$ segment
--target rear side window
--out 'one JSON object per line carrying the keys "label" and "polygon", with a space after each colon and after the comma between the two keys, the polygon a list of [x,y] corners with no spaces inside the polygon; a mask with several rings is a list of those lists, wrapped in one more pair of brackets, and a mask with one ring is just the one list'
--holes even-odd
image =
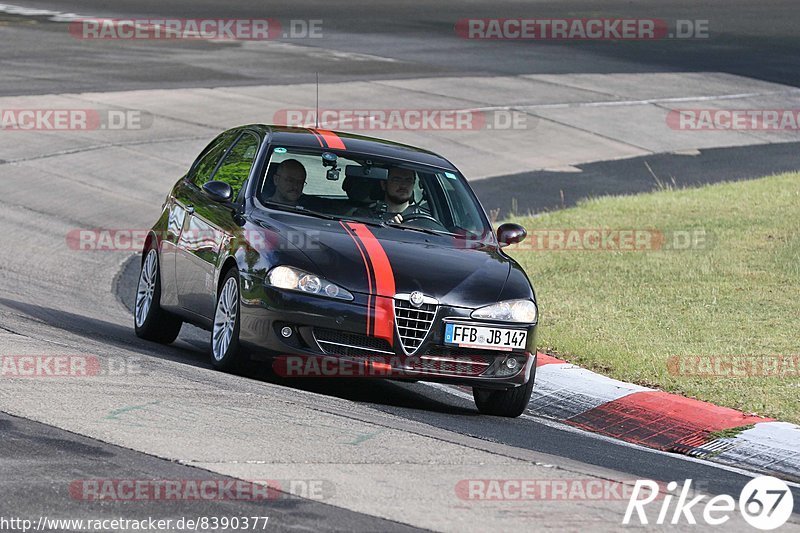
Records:
{"label": "rear side window", "polygon": [[217,171],[213,176],[213,180],[227,182],[231,187],[233,191],[233,197],[236,198],[242,186],[247,179],[256,156],[259,145],[259,139],[255,135],[248,133],[244,133],[229,152],[220,165]]}
{"label": "rear side window", "polygon": [[230,145],[236,138],[239,132],[226,132],[219,136],[212,148],[207,151],[200,159],[194,168],[191,180],[197,187],[200,187],[210,180],[214,171]]}

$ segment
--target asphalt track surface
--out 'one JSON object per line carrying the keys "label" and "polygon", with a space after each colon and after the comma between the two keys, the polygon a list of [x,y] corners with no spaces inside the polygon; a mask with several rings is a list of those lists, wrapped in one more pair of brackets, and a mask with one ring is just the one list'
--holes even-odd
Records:
{"label": "asphalt track surface", "polygon": [[[454,75],[497,75],[545,73],[597,73],[719,71],[796,86],[800,85],[800,43],[796,37],[797,7],[790,1],[767,0],[756,3],[744,0],[680,1],[636,3],[617,1],[518,2],[509,0],[487,3],[448,1],[432,3],[421,0],[402,2],[324,2],[313,0],[287,2],[188,0],[135,0],[67,2],[30,0],[8,3],[93,16],[124,17],[269,17],[284,21],[295,19],[322,19],[325,38],[293,39],[297,46],[367,55],[358,61],[321,61],[315,53],[296,54],[290,49],[263,54],[249,51],[243,43],[146,43],[106,42],[100,47],[68,37],[58,26],[25,21],[9,16],[2,61],[4,76],[0,94],[33,94],[164,87],[276,84],[313,81],[316,71],[324,81]],[[502,17],[634,17],[709,21],[710,39],[628,42],[623,46],[613,42],[562,43],[518,41],[470,42],[454,37],[454,22],[463,18]]]}
{"label": "asphalt track surface", "polygon": [[[721,71],[800,87],[800,39],[796,38],[797,8],[792,2],[672,2],[633,6],[626,2],[496,3],[484,6],[455,3],[352,4],[343,6],[319,1],[266,4],[262,2],[38,2],[19,2],[15,4],[97,16],[264,17],[325,20],[325,40],[301,40],[260,55],[237,43],[130,44],[109,42],[99,47],[69,38],[57,23],[0,13],[3,32],[0,95],[293,83],[310,81],[316,71],[325,81],[543,73],[623,73]],[[170,367],[170,379],[209,383],[224,395],[253,389],[279,397],[308,392],[318,411],[335,413],[336,399],[351,402],[359,413],[374,411],[436,432],[445,431],[492,445],[502,445],[553,461],[611,470],[634,478],[699,480],[707,492],[737,494],[750,477],[731,469],[600,438],[537,417],[534,405],[523,418],[508,420],[479,416],[472,402],[453,392],[420,384],[378,381],[328,381],[286,382],[257,369],[246,377],[231,377],[208,371],[208,334],[187,326],[175,346],[162,347],[136,339],[127,315],[136,279],[136,259],[119,260],[110,273],[108,263],[71,262],[74,256],[65,253],[45,262],[48,278],[31,270],[29,283],[3,282],[1,328],[10,338],[70,346],[86,345],[101,357],[113,357],[122,350]],[[102,437],[90,438],[58,429],[55,414],[50,425],[2,414],[0,420],[3,445],[0,454],[0,509],[3,515],[38,515],[47,512],[141,517],[144,508],[105,502],[91,507],[71,500],[64,490],[65,482],[85,478],[196,478],[211,475],[202,467],[188,466],[109,444]],[[453,20],[469,17],[536,16],[612,16],[619,15],[675,19],[709,19],[718,39],[627,44],[469,43],[452,38]],[[540,192],[523,199],[537,211],[572,205],[582,197],[605,193],[637,193],[655,188],[640,159],[586,164],[573,184],[561,174],[558,189],[547,170],[476,181],[475,187],[489,209],[509,207],[499,192],[534,182]],[[30,260],[33,231],[54,231],[54,242],[63,242],[63,229],[114,220],[111,211],[122,210],[120,218],[132,221],[143,203],[127,199],[90,217],[78,210],[75,193],[66,186],[63,201],[24,206],[4,202],[3,232],[20,232],[3,238],[3,266],[18,274]],[[696,156],[666,155],[647,158],[659,176],[679,175],[683,186],[726,179],[746,179],[776,171],[797,169],[796,143],[703,150]],[[410,527],[325,503],[293,498],[270,503],[269,513],[278,531],[301,528],[364,531],[402,531]],[[221,502],[180,506],[149,503],[146,509],[151,516],[234,515],[252,511],[253,503]],[[102,268],[104,278],[114,278],[111,291],[86,286]],[[342,52],[341,62],[314,53],[320,48]],[[135,183],[121,190],[135,196]],[[791,487],[796,501],[800,501],[800,488]],[[54,293],[62,282],[68,294]],[[63,273],[63,280],[53,279],[55,271]]]}
{"label": "asphalt track surface", "polygon": [[477,180],[471,184],[487,211],[498,211],[500,218],[513,213],[523,214],[555,210],[573,206],[582,200],[605,195],[627,195],[655,191],[665,187],[684,188],[722,182],[739,181],[798,169],[798,152],[800,144],[788,142],[744,147],[730,147],[699,150],[691,155],[670,153],[576,165],[580,172],[561,172],[542,170]]}
{"label": "asphalt track surface", "polygon": [[[76,480],[107,479],[130,479],[132,472],[139,479],[178,479],[234,482],[233,478],[220,478],[200,469],[184,466],[30,421],[0,413],[0,427],[3,437],[3,458],[0,467],[3,483],[2,507],[4,516],[37,515],[54,517],[75,515],[75,500],[61,487]],[[126,516],[139,519],[145,516],[163,520],[170,519],[177,521],[182,517],[215,516],[219,517],[268,516],[272,523],[269,528],[280,531],[295,531],[300,528],[324,530],[334,523],[339,530],[362,531],[414,531],[419,529],[368,516],[299,497],[275,498],[267,502],[235,500],[211,501],[171,501],[147,502],[146,507],[125,501],[101,501],[81,502],[81,515],[103,520],[110,520]]]}
{"label": "asphalt track surface", "polygon": [[[638,5],[627,2],[492,2],[490,6],[463,2],[340,3],[311,0],[290,3],[249,1],[227,2],[174,0],[169,2],[50,2],[33,0],[14,4],[68,13],[123,18],[190,17],[270,17],[287,25],[289,20],[323,20],[323,38],[295,38],[269,42],[268,48],[252,47],[250,42],[177,42],[82,41],[70,36],[62,23],[52,23],[47,16],[23,16],[0,12],[4,34],[0,96],[147,89],[312,83],[318,73],[322,83],[364,80],[439,77],[591,73],[603,74],[721,72],[800,88],[800,39],[796,38],[797,8],[789,1],[749,2],[745,1],[671,2]],[[512,200],[534,212],[571,206],[581,199],[604,194],[628,194],[648,191],[659,187],[650,170],[663,182],[677,187],[757,177],[799,168],[796,145],[784,142],[779,146],[738,146],[702,151],[695,155],[670,154],[588,163],[578,177],[547,169],[494,176],[474,185],[485,207],[503,216],[511,212]],[[454,22],[462,18],[501,17],[633,17],[708,21],[710,38],[618,42],[470,41],[454,36]]]}

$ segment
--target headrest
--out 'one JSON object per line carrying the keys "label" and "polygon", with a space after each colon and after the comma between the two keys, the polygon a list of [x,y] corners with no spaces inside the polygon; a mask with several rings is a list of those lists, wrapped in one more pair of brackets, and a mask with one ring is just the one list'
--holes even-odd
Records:
{"label": "headrest", "polygon": [[375,179],[353,176],[347,176],[342,183],[342,188],[348,196],[349,200],[357,202],[370,202],[384,199],[384,195],[383,190],[380,186],[380,181]]}

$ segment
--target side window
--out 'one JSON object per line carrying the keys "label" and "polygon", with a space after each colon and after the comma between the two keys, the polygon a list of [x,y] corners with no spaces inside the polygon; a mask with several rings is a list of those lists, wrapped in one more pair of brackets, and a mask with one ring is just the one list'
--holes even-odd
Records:
{"label": "side window", "polygon": [[242,186],[247,179],[256,156],[259,145],[259,138],[252,134],[245,133],[233,147],[223,161],[216,172],[213,177],[214,180],[221,181],[228,183],[233,190],[233,197],[237,198]]}
{"label": "side window", "polygon": [[210,180],[213,172],[222,157],[230,145],[235,139],[239,132],[226,132],[218,137],[216,144],[202,156],[199,162],[195,165],[191,181],[198,187],[200,187]]}

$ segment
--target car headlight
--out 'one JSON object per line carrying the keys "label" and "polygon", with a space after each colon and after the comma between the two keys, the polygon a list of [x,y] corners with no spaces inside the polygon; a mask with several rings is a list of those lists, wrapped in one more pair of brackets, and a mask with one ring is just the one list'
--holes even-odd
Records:
{"label": "car headlight", "polygon": [[518,300],[510,300],[501,302],[480,308],[471,313],[471,318],[485,319],[521,323],[535,323],[538,315],[536,304],[532,301],[524,299]]}
{"label": "car headlight", "polygon": [[353,300],[353,296],[349,291],[334,284],[325,279],[311,273],[291,267],[282,265],[273,268],[267,275],[267,283],[278,288],[298,291],[316,295],[345,300]]}

